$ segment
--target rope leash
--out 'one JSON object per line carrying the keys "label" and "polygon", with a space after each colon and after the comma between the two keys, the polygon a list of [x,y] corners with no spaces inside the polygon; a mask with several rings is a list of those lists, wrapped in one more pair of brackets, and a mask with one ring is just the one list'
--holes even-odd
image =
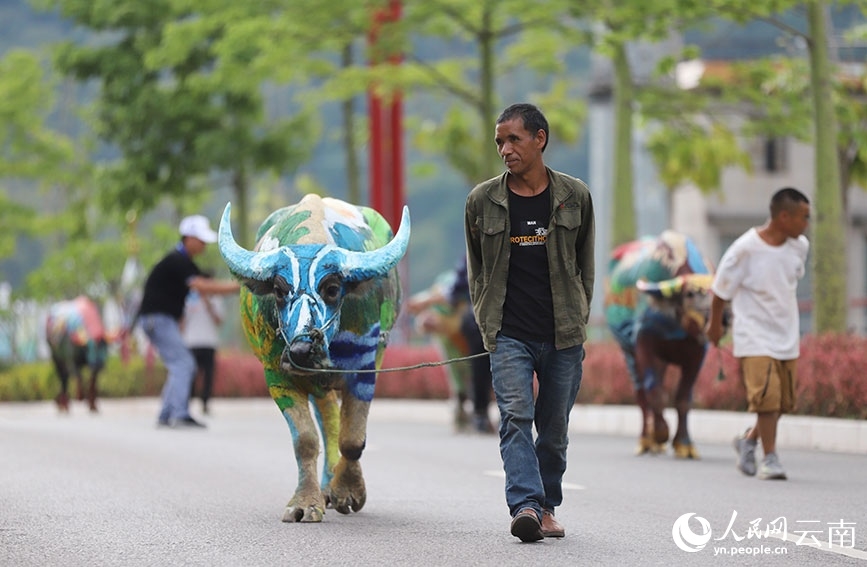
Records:
{"label": "rope leash", "polygon": [[[428,367],[436,367],[481,357],[488,356],[489,353],[485,352],[466,356],[453,358],[441,361],[435,361],[423,362],[412,365],[378,369],[361,369],[357,370],[341,369],[336,368],[332,369],[319,369],[303,367],[295,363],[290,354],[286,357],[293,368],[309,373],[328,373],[355,374],[386,373],[413,370]],[[304,336],[311,336],[311,332],[296,336],[293,342]]]}

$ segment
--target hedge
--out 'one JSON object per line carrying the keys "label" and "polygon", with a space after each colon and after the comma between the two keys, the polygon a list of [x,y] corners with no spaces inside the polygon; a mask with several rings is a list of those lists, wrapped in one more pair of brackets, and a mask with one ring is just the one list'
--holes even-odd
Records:
{"label": "hedge", "polygon": [[[867,338],[853,335],[806,336],[802,342],[798,370],[796,414],[862,419],[867,419],[867,390],[863,372],[867,364]],[[614,342],[593,342],[586,345],[587,356],[584,365],[584,376],[577,403],[586,404],[633,404],[634,395],[623,358]],[[710,348],[694,390],[694,408],[745,411],[746,405],[737,362],[726,348]],[[99,381],[100,397],[159,396],[166,372],[157,359],[150,355],[146,357],[134,357],[125,363],[116,357],[111,358]],[[448,399],[453,391],[447,366],[424,366],[417,369],[382,373],[377,377],[376,396],[382,398]],[[226,351],[218,353],[214,392],[215,397],[268,397],[261,366],[252,354],[239,351]],[[0,401],[51,400],[58,394],[59,383],[49,362],[15,365],[0,372]],[[442,361],[441,350],[433,344],[423,345],[392,345],[386,351],[384,369]],[[670,367],[665,380],[666,389],[673,394],[679,371]],[[74,383],[71,394],[76,394]]]}

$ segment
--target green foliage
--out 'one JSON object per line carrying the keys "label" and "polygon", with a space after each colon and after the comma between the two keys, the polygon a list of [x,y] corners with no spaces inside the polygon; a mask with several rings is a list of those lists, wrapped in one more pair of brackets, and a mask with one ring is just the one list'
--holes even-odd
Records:
{"label": "green foliage", "polygon": [[15,253],[17,239],[21,234],[26,234],[32,230],[32,220],[35,216],[35,212],[30,208],[19,204],[11,200],[4,194],[0,192],[0,259],[11,256]]}
{"label": "green foliage", "polygon": [[719,188],[724,168],[737,164],[749,172],[752,168],[749,154],[741,149],[735,134],[726,124],[717,122],[707,125],[686,122],[680,123],[664,123],[654,130],[648,138],[647,146],[659,169],[660,179],[669,187],[676,187],[685,182],[693,183],[703,192],[713,192]]}
{"label": "green foliage", "polygon": [[[371,88],[386,99],[398,92],[424,109],[416,119],[406,119],[419,150],[447,160],[450,170],[416,162],[413,172],[436,172],[438,186],[471,185],[502,170],[489,136],[501,102],[524,99],[540,104],[550,118],[553,134],[568,142],[578,138],[585,113],[583,88],[575,70],[574,53],[587,43],[606,55],[637,40],[655,42],[672,32],[721,14],[741,22],[758,17],[778,19],[795,1],[693,0],[586,0],[404,0],[400,21],[379,23],[373,48],[367,42],[373,17],[387,0],[304,0],[239,3],[226,0],[161,0],[143,4],[135,0],[36,0],[42,9],[55,11],[88,34],[83,42],[58,45],[54,63],[68,77],[99,86],[92,127],[103,151],[93,172],[87,163],[95,153],[86,139],[78,147],[44,127],[42,120],[51,110],[51,81],[33,54],[11,54],[0,63],[0,123],[14,127],[0,131],[0,176],[31,174],[60,198],[64,212],[37,223],[25,215],[28,209],[0,194],[0,257],[13,251],[16,236],[29,228],[39,233],[55,253],[33,280],[36,288],[78,289],[80,270],[58,272],[73,254],[85,254],[75,265],[92,265],[109,274],[110,251],[80,252],[80,241],[115,238],[128,210],[142,215],[169,200],[177,213],[200,209],[213,195],[213,185],[232,186],[239,235],[248,235],[247,188],[257,188],[260,194],[248,200],[259,208],[277,198],[274,181],[309,160],[314,143],[339,136],[323,130],[318,110],[331,101],[354,101]],[[718,110],[700,104],[702,93],[669,94],[670,114],[653,114],[661,106],[628,96],[621,107],[662,123],[652,147],[668,184],[690,179],[705,189],[713,186],[725,166],[749,163],[734,142],[738,137],[762,132],[808,139],[811,133],[803,67],[775,67],[773,62],[744,72],[745,85],[758,88],[723,94],[720,104],[752,104],[758,109],[743,128],[699,116]],[[863,108],[840,96],[838,104],[840,148],[846,148],[852,180],[866,177]],[[142,265],[151,266],[172,242],[158,226],[141,253]],[[98,213],[83,200],[94,196],[110,227],[90,230]],[[294,182],[300,188],[337,192],[306,175]],[[342,138],[359,145],[365,141],[362,119],[357,132],[344,132]],[[346,64],[343,53],[367,46],[361,61]],[[279,102],[266,109],[265,93],[276,93]],[[615,171],[632,171],[625,160],[616,164]],[[628,160],[632,152],[617,151],[616,159]],[[73,273],[72,282],[51,282]],[[689,116],[697,119],[693,127],[682,124]],[[631,124],[632,114],[617,119]],[[340,159],[328,156],[329,167]]]}
{"label": "green foliage", "polygon": [[[592,0],[575,4],[571,6],[573,15],[590,19],[598,24],[588,36],[595,50],[611,59],[613,71],[614,124],[615,128],[611,177],[613,185],[609,189],[613,196],[613,216],[610,230],[612,242],[616,245],[636,238],[637,223],[635,217],[632,147],[633,137],[633,122],[638,111],[634,75],[627,48],[629,44],[637,41],[654,42],[664,40],[672,34],[705,19],[709,18],[712,14],[705,4],[691,0],[660,0],[652,2],[637,0],[614,2],[607,0]],[[675,161],[669,160],[669,167]]]}
{"label": "green foliage", "polygon": [[407,2],[401,25],[423,40],[444,41],[470,49],[458,49],[459,55],[422,59],[417,53],[409,52],[399,72],[379,75],[377,79],[390,88],[431,95],[449,101],[449,108],[437,117],[415,122],[421,128],[414,133],[414,140],[423,151],[444,155],[450,165],[463,176],[469,186],[496,174],[500,167],[491,139],[494,122],[504,99],[509,100],[508,86],[529,82],[539,87],[523,97],[541,106],[548,116],[553,130],[566,141],[577,139],[585,112],[583,100],[578,96],[578,85],[568,72],[566,56],[577,48],[574,39],[581,29],[579,23],[564,17],[566,3],[540,0],[518,2],[514,0],[471,2],[464,0]]}
{"label": "green foliage", "polygon": [[[309,110],[289,119],[265,116],[262,94],[262,77],[251,77],[247,66],[255,55],[255,44],[227,53],[221,43],[228,23],[240,19],[247,24],[274,8],[257,4],[246,7],[215,2],[194,5],[184,0],[165,0],[144,5],[134,0],[92,3],[79,0],[57,0],[48,5],[80,25],[91,30],[109,32],[100,43],[81,45],[68,42],[57,47],[56,64],[63,73],[80,81],[97,80],[101,87],[97,104],[95,131],[103,141],[120,149],[122,158],[103,165],[97,178],[103,208],[109,211],[152,210],[166,197],[179,202],[190,193],[210,193],[205,177],[223,171],[236,192],[239,232],[246,233],[248,176],[267,170],[289,172],[308,157],[313,130]],[[233,64],[248,69],[245,76],[223,73],[224,68]]]}
{"label": "green foliage", "polygon": [[[789,137],[810,143],[814,138],[814,123],[808,62],[803,58],[775,57],[732,63],[724,77],[703,77],[697,89],[685,92],[679,89],[649,88],[642,90],[639,96],[646,117],[659,125],[650,139],[650,149],[661,172],[663,181],[671,188],[686,182],[692,182],[706,192],[719,189],[722,171],[727,167],[736,166],[751,171],[748,153],[738,147],[745,141],[768,137]],[[837,133],[843,179],[865,185],[865,157],[867,153],[867,108],[856,88],[860,80],[838,75],[832,81],[835,110],[840,127]],[[660,70],[670,72],[672,61],[666,61]],[[850,186],[845,181],[841,188]]]}
{"label": "green foliage", "polygon": [[59,381],[50,362],[40,362],[15,365],[0,372],[0,401],[29,401],[53,399],[59,391]]}
{"label": "green foliage", "polygon": [[[113,356],[108,359],[105,367],[98,376],[98,396],[103,398],[158,395],[165,380],[165,369],[160,365],[148,366],[144,358],[134,357],[124,363],[119,357]],[[0,369],[0,402],[50,400],[54,399],[60,391],[60,382],[50,361],[43,361],[15,365],[5,369]],[[69,385],[71,397],[77,396],[77,385],[72,378]],[[85,370],[85,381],[89,380],[89,374]]]}
{"label": "green foliage", "polygon": [[736,22],[743,23],[762,18],[776,17],[792,8],[803,4],[803,0],[764,0],[760,1],[750,0],[708,0],[705,5],[719,15]]}
{"label": "green foliage", "polygon": [[45,125],[46,118],[53,108],[53,86],[44,70],[43,63],[35,53],[23,50],[10,50],[0,61],[0,122],[3,126],[0,130],[0,178],[44,179],[47,173],[56,175],[62,164],[71,161],[73,152],[71,140],[48,129]]}
{"label": "green foliage", "polygon": [[468,148],[482,148],[485,141],[489,141],[490,136],[483,136],[483,133],[489,133],[490,129],[480,124],[478,116],[466,107],[453,106],[449,108],[439,122],[428,120],[422,122],[416,130],[413,139],[416,146],[423,151],[445,155],[448,162],[452,167],[462,174],[467,183],[484,178],[485,173],[481,169],[477,155],[479,151],[467,152]]}
{"label": "green foliage", "polygon": [[706,3],[693,0],[657,0],[653,2],[645,2],[641,0],[586,0],[579,3],[573,3],[573,14],[580,17],[588,18],[601,24],[594,33],[594,47],[607,56],[612,56],[614,47],[638,40],[655,42],[667,38],[673,30],[683,29],[707,18],[714,14]]}
{"label": "green foliage", "polygon": [[119,286],[122,267],[127,256],[127,251],[110,239],[95,242],[88,239],[71,240],[61,248],[50,252],[39,268],[29,273],[26,279],[26,287],[31,298],[38,300],[53,301],[71,298],[84,293],[97,298],[104,298],[115,293]]}
{"label": "green foliage", "polygon": [[[45,70],[45,63],[36,53],[23,50],[10,50],[0,61],[0,178],[17,188],[30,187],[42,190],[43,194],[62,193],[69,202],[66,212],[66,219],[72,219],[81,209],[83,195],[81,189],[89,168],[80,148],[87,147],[83,140],[77,148],[71,139],[47,126],[50,114],[54,109],[54,84],[50,73]],[[33,236],[52,234],[57,229],[54,222],[36,217],[33,206],[40,202],[39,196],[26,195],[26,203],[12,198],[6,190],[0,192],[0,259],[15,254],[18,238],[24,235]]]}

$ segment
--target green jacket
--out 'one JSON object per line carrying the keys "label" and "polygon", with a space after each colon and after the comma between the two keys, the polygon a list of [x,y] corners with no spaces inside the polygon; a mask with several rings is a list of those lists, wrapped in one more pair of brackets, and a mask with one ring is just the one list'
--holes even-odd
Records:
{"label": "green jacket", "polygon": [[[552,214],[549,221],[546,247],[548,259],[555,320],[555,348],[561,349],[584,344],[595,275],[594,243],[595,235],[595,223],[591,195],[585,183],[567,175],[547,168],[551,193]],[[492,353],[496,348],[496,334],[501,328],[503,305],[505,300],[511,247],[508,202],[507,172],[474,187],[467,198],[465,210],[465,228],[468,274],[475,317],[481,331],[486,349]]]}

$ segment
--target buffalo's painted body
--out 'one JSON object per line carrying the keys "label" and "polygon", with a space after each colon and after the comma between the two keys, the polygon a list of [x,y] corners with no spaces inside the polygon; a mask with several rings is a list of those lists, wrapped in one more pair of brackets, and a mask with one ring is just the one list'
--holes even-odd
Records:
{"label": "buffalo's painted body", "polygon": [[[396,266],[406,251],[409,235],[409,216],[405,209],[400,231],[393,237],[388,223],[373,209],[355,206],[335,199],[307,195],[297,204],[277,210],[268,217],[258,230],[256,248],[250,252],[237,245],[232,237],[227,206],[220,229],[220,250],[232,273],[244,283],[240,299],[242,323],[248,341],[263,365],[269,391],[290,426],[299,472],[298,487],[286,508],[283,521],[321,522],[327,504],[344,514],[361,509],[367,497],[359,460],[365,446],[367,417],[375,386],[375,369],[379,369],[388,337],[400,308],[400,287]],[[325,453],[321,476],[317,482],[317,466],[320,443],[317,426],[321,432]]]}
{"label": "buffalo's painted body", "polygon": [[74,376],[77,381],[79,400],[85,399],[85,390],[83,374],[84,367],[88,369],[89,375],[86,397],[91,411],[97,411],[97,379],[106,362],[107,354],[107,337],[98,307],[93,301],[83,295],[72,300],[59,302],[50,306],[46,322],[46,337],[54,366],[61,383],[61,390],[56,399],[59,409],[65,412],[69,410],[68,384],[70,376]]}
{"label": "buffalo's painted body", "polygon": [[684,235],[673,231],[666,231],[656,237],[648,237],[621,245],[612,252],[606,291],[605,311],[607,323],[623,351],[642,414],[642,428],[638,452],[661,452],[670,434],[663,415],[666,398],[663,381],[667,365],[679,366],[681,373],[675,396],[675,405],[678,415],[678,426],[672,442],[676,457],[689,458],[699,457],[688,434],[687,419],[693,388],[707,349],[704,327],[709,305],[708,293],[712,280],[713,266],[701,253],[693,241]]}

